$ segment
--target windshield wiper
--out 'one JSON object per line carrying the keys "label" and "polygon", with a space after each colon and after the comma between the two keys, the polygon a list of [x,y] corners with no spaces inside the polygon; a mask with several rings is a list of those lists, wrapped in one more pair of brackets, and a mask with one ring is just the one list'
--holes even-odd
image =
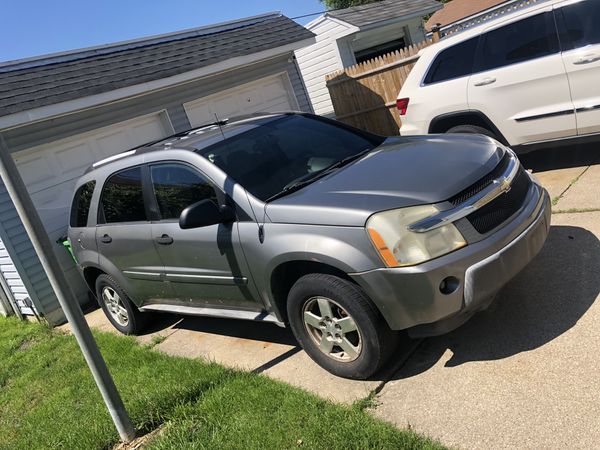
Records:
{"label": "windshield wiper", "polygon": [[284,196],[296,191],[307,185],[312,183],[318,179],[356,160],[373,150],[373,148],[369,147],[355,154],[342,159],[318,171],[302,176],[294,182],[290,183],[284,187],[284,189],[266,200],[268,202]]}

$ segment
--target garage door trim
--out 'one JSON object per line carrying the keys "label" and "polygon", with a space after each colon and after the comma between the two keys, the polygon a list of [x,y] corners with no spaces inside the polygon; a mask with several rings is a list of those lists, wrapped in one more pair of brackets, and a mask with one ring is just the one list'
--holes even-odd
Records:
{"label": "garage door trim", "polygon": [[213,98],[217,98],[237,90],[247,89],[255,85],[259,85],[270,79],[281,79],[287,95],[289,102],[293,110],[299,110],[299,104],[294,92],[293,86],[289,77],[288,72],[283,71],[246,83],[237,85],[233,87],[226,89],[183,103],[183,107],[190,123],[193,124],[191,113],[191,110],[198,105],[210,100]]}

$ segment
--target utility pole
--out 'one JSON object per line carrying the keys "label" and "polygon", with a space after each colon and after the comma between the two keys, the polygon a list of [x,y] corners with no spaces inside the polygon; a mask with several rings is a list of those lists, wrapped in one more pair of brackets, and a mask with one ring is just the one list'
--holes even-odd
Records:
{"label": "utility pole", "polygon": [[61,269],[51,243],[8,148],[3,137],[0,132],[0,175],[51,284],[80,348],[89,367],[122,441],[127,443],[133,440],[135,436],[135,430],[103,358],[99,350],[84,316],[78,301],[73,294]]}

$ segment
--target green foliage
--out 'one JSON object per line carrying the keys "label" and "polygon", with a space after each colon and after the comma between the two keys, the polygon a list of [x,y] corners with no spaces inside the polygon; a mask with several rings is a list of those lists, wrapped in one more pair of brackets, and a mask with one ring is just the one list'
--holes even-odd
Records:
{"label": "green foliage", "polygon": [[320,0],[325,5],[328,10],[341,9],[372,3],[382,0]]}

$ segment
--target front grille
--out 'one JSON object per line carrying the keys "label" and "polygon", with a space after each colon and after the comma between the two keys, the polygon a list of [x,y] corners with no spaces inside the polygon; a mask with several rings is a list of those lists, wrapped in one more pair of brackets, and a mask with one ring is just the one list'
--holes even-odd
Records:
{"label": "front grille", "polygon": [[495,168],[482,178],[472,185],[468,187],[448,200],[452,205],[456,206],[466,201],[492,184],[493,180],[499,178],[506,170],[510,160],[510,156],[507,152]]}
{"label": "front grille", "polygon": [[531,180],[521,165],[509,191],[502,194],[484,206],[467,216],[467,218],[472,225],[480,234],[484,234],[492,230],[504,222],[514,214],[523,204],[531,183]]}

